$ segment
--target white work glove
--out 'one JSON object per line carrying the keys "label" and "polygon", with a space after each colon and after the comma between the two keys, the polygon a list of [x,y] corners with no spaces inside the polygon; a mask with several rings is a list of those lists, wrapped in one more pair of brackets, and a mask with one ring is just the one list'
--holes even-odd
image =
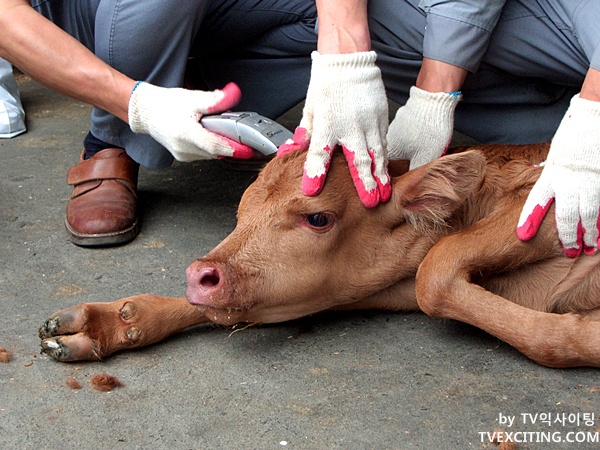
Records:
{"label": "white work glove", "polygon": [[347,54],[328,54],[322,55],[315,51],[312,55],[311,77],[302,118],[291,140],[281,146],[278,155],[298,150],[308,150],[304,170],[302,188],[304,195],[315,196],[320,192],[324,185],[332,154],[337,145],[341,146],[349,166],[356,189],[363,204],[369,208],[388,200],[391,195],[391,184],[387,169],[386,143],[385,138],[388,124],[387,101],[380,70],[375,64],[376,53],[372,51]]}
{"label": "white work glove", "polygon": [[405,105],[399,108],[394,119],[390,125],[387,137],[389,159],[399,159],[410,160],[410,170],[426,164],[445,154],[452,139],[454,124],[454,111],[461,98],[460,92],[447,93],[443,92],[432,93],[413,86],[410,90],[409,98]]}
{"label": "white work glove", "polygon": [[520,217],[517,230],[518,237],[525,241],[531,239],[536,234],[545,215],[553,200],[556,200],[555,215],[559,238],[566,256],[575,257],[583,251],[587,254],[593,254],[598,250],[600,197],[600,102],[581,99],[579,95],[575,95],[553,139],[540,177],[529,194]]}
{"label": "white work glove", "polygon": [[177,160],[186,162],[202,159],[218,157],[229,157],[246,159],[252,157],[254,152],[251,148],[206,130],[199,122],[202,115],[219,113],[229,109],[239,102],[241,95],[239,87],[233,83],[227,84],[223,89],[209,92],[176,88],[162,88],[141,81],[133,90],[129,103],[128,117],[131,129],[136,133],[148,134],[170,151]]}

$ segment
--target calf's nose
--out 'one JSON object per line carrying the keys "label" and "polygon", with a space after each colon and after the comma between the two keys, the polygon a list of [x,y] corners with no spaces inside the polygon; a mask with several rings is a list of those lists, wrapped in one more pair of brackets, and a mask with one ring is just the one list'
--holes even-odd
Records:
{"label": "calf's nose", "polygon": [[214,297],[221,290],[223,283],[223,275],[221,270],[217,267],[201,265],[197,263],[192,263],[186,270],[186,275],[188,284],[187,293],[188,300],[191,304],[198,305],[209,305],[216,300]]}
{"label": "calf's nose", "polygon": [[220,284],[221,278],[219,270],[215,268],[211,267],[207,267],[198,272],[198,279],[197,283],[201,289],[205,290],[209,290]]}

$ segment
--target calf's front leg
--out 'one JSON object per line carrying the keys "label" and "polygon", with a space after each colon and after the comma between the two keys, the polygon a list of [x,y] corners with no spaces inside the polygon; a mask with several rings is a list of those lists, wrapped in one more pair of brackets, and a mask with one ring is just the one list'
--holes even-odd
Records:
{"label": "calf's front leg", "polygon": [[119,350],[137,348],[158,342],[175,333],[191,326],[209,322],[197,308],[189,304],[186,298],[173,298],[143,294],[112,302],[80,304],[57,312],[48,318],[40,328],[39,332],[43,352],[60,361],[99,360]]}

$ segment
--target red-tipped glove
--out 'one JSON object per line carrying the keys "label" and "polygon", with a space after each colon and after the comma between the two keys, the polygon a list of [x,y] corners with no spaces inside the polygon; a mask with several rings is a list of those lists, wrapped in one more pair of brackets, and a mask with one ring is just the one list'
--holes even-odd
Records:
{"label": "red-tipped glove", "polygon": [[241,95],[239,87],[233,83],[227,84],[223,89],[209,92],[176,88],[164,88],[143,82],[136,84],[129,102],[129,123],[132,130],[137,133],[149,134],[172,153],[176,160],[185,162],[222,156],[245,159],[251,158],[254,152],[252,148],[206,130],[199,122],[202,115],[222,112],[229,109],[239,102]]}
{"label": "red-tipped glove", "polygon": [[375,207],[378,203],[387,201],[391,195],[391,183],[387,170],[386,135],[388,123],[387,100],[380,70],[375,64],[376,54],[372,51],[347,54],[331,54],[323,55],[313,51],[311,77],[302,118],[291,141],[282,145],[278,152],[279,156],[294,150],[308,150],[302,184],[303,194],[310,196],[316,196],[323,188],[333,151],[337,145],[341,146],[349,166],[356,189],[363,204],[367,207]]}
{"label": "red-tipped glove", "polygon": [[517,232],[519,238],[525,241],[531,239],[537,232],[553,200],[556,200],[555,215],[559,238],[563,246],[564,253],[571,258],[579,255],[583,250],[585,254],[594,254],[598,249],[600,198],[600,102],[582,99],[577,95],[572,99],[569,107],[554,137],[540,177],[529,194],[519,220]]}

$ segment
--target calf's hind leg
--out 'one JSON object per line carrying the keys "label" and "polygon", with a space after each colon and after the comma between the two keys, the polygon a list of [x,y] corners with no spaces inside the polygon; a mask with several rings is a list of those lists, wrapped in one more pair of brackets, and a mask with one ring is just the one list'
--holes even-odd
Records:
{"label": "calf's hind leg", "polygon": [[188,327],[208,322],[205,316],[187,302],[187,298],[174,298],[149,295],[138,295],[113,302],[80,304],[57,312],[48,318],[40,328],[39,332],[43,352],[60,361],[98,360],[120,350],[137,348],[161,341],[170,335]]}
{"label": "calf's hind leg", "polygon": [[561,257],[560,250],[552,241],[556,239],[554,232],[540,230],[538,237],[527,243],[520,243],[511,224],[517,224],[519,208],[495,214],[460,232],[440,240],[427,255],[417,273],[416,290],[419,307],[430,316],[453,319],[471,324],[495,336],[511,345],[536,362],[549,367],[600,366],[600,310],[577,313],[557,314],[534,310],[512,302],[471,282],[471,275],[481,270],[487,272],[509,270],[550,257]]}

